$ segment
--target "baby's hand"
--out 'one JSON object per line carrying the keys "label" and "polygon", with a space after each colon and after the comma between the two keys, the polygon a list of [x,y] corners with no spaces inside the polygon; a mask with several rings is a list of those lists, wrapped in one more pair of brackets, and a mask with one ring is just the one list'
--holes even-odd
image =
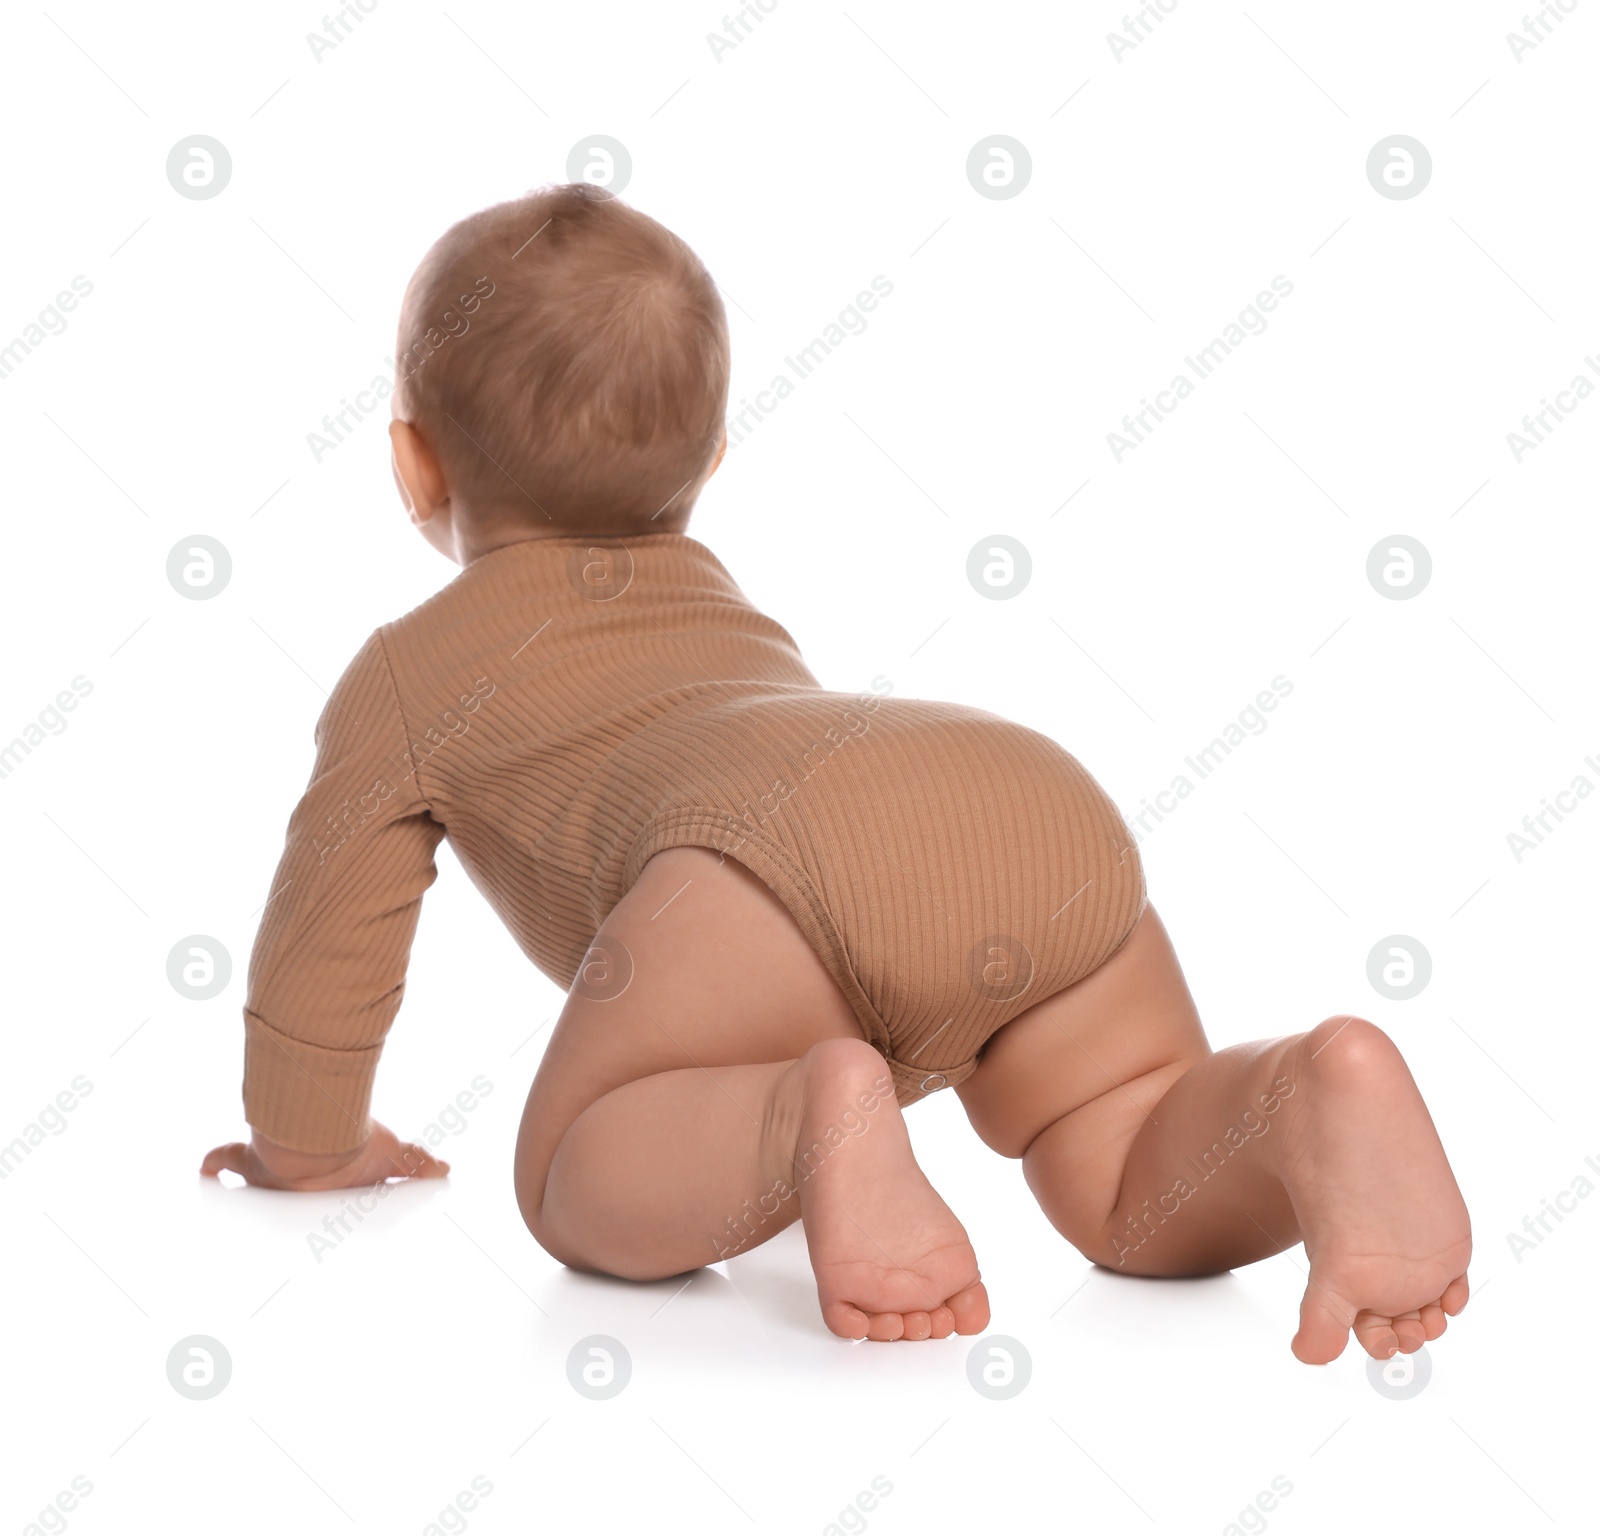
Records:
{"label": "baby's hand", "polygon": [[418,1144],[401,1142],[392,1131],[373,1121],[368,1139],[362,1146],[347,1152],[325,1154],[302,1152],[273,1143],[256,1130],[250,1143],[235,1143],[217,1147],[206,1155],[200,1171],[204,1176],[215,1176],[225,1169],[241,1175],[250,1185],[283,1190],[311,1191],[371,1185],[388,1178],[441,1178],[448,1174],[450,1165],[438,1160]]}

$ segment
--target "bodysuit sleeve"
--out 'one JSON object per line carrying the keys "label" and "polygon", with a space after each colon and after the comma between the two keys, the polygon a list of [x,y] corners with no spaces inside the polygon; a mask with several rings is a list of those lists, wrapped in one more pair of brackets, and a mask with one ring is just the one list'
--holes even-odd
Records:
{"label": "bodysuit sleeve", "polygon": [[371,1086],[385,1037],[398,1010],[423,894],[436,878],[435,851],[444,831],[422,795],[381,631],[374,631],[337,683],[315,728],[316,756],[310,783],[289,821],[285,848],[271,886],[249,963],[243,1098],[247,1121],[269,1139],[300,1151],[329,1152],[352,1149],[366,1140]]}

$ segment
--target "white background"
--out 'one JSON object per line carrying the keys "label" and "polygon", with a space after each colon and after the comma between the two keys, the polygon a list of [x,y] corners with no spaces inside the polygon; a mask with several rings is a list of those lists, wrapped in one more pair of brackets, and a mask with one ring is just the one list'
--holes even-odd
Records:
{"label": "white background", "polygon": [[[1593,678],[1595,402],[1583,402],[1519,464],[1506,435],[1596,354],[1593,86],[1600,8],[1583,3],[1518,62],[1517,3],[1210,7],[1184,1],[1119,61],[1122,4],[943,8],[858,0],[846,11],[785,0],[718,61],[715,4],[429,8],[382,1],[318,62],[319,7],[54,4],[9,23],[3,345],[81,273],[94,292],[0,383],[7,542],[0,741],[17,734],[80,674],[93,693],[4,780],[7,1015],[0,1141],[19,1134],[80,1073],[93,1089],[0,1184],[5,1336],[0,1529],[19,1531],[77,1475],[93,1490],[66,1518],[70,1531],[421,1531],[477,1475],[494,1485],[464,1528],[820,1532],[878,1475],[894,1489],[864,1520],[872,1532],[1029,1528],[1221,1532],[1277,1476],[1293,1489],[1262,1521],[1272,1532],[1579,1527],[1592,1506],[1593,1291],[1600,1199],[1587,1198],[1520,1258],[1506,1238],[1597,1159],[1593,872],[1600,808],[1589,798],[1518,862],[1506,836],[1600,756]],[[994,1299],[993,1328],[1030,1352],[1028,1388],[997,1403],[967,1385],[968,1342],[855,1348],[822,1330],[798,1232],[692,1280],[641,1286],[566,1273],[527,1236],[510,1195],[513,1134],[560,993],[524,962],[445,848],[374,1102],[379,1118],[414,1135],[480,1073],[494,1088],[447,1143],[448,1184],[400,1189],[319,1264],[305,1237],[340,1200],[223,1188],[195,1176],[205,1149],[239,1134],[243,970],[326,691],[370,629],[416,604],[454,573],[407,526],[391,486],[382,411],[316,462],[306,434],[385,368],[405,278],[455,218],[566,173],[569,150],[598,133],[630,149],[629,199],[690,241],[729,295],[737,398],[766,383],[879,273],[894,292],[723,464],[690,528],[796,637],[826,686],[968,700],[1048,731],[1091,766],[1130,818],[1279,673],[1294,685],[1278,711],[1142,843],[1151,886],[1217,1045],[1364,1013],[1399,1040],[1431,1106],[1475,1219],[1474,1301],[1435,1346],[1427,1389],[1405,1402],[1378,1393],[1355,1346],[1325,1369],[1290,1356],[1302,1254],[1202,1282],[1141,1282],[1090,1269],[942,1094],[910,1116],[919,1157],[971,1231]],[[1294,294],[1120,464],[1105,436],[1281,273]],[[590,1333],[622,1341],[634,1373],[621,1396],[592,1403],[568,1386],[566,1353]],[[211,601],[185,601],[165,579],[168,550],[202,532],[230,550],[232,581]],[[193,1403],[167,1385],[167,1352],[192,1333],[220,1339],[233,1358],[227,1390]],[[966,581],[967,552],[997,532],[1023,541],[1034,575],[1019,597],[990,602]],[[166,955],[187,934],[214,935],[233,958],[231,985],[198,1003],[168,985]],[[228,147],[233,178],[214,200],[180,198],[164,174],[172,146],[200,132]],[[965,178],[968,151],[997,132],[1028,146],[1033,178],[1013,199],[980,198]],[[1433,179],[1415,199],[1385,199],[1366,180],[1368,151],[1397,132],[1428,146]],[[1427,547],[1433,579],[1406,601],[1368,583],[1368,551],[1398,533]],[[1403,1003],[1373,989],[1367,955],[1396,933],[1428,950],[1432,981]]]}

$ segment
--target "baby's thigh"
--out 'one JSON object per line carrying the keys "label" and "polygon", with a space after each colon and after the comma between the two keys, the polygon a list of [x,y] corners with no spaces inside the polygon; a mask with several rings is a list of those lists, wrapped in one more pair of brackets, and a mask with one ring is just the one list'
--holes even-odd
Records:
{"label": "baby's thigh", "polygon": [[850,1005],[780,900],[746,867],[707,848],[668,849],[649,859],[633,887],[604,920],[567,998],[529,1095],[517,1147],[518,1198],[538,1202],[554,1152],[573,1121],[605,1093],[641,1077],[674,1070],[794,1060],[822,1039],[865,1037]]}
{"label": "baby's thigh", "polygon": [[1092,1145],[1130,1142],[1150,1107],[1185,1065],[1210,1053],[1198,1012],[1167,931],[1152,905],[1148,905],[1124,943],[1097,970],[1018,1015],[988,1040],[975,1073],[955,1089],[980,1137],[1001,1154],[1020,1158],[1042,1129],[1074,1111]]}

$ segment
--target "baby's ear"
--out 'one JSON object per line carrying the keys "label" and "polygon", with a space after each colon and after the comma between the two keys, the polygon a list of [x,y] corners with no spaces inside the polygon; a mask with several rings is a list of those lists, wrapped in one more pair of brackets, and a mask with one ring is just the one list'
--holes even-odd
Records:
{"label": "baby's ear", "polygon": [[396,419],[390,422],[389,432],[391,441],[393,472],[404,503],[414,522],[421,526],[448,500],[449,494],[442,468],[428,443],[411,423]]}
{"label": "baby's ear", "polygon": [[395,439],[393,428],[398,423],[392,423],[390,431],[391,443],[391,469],[398,494],[408,514],[415,520],[412,498],[405,481],[400,471],[399,454]]}

